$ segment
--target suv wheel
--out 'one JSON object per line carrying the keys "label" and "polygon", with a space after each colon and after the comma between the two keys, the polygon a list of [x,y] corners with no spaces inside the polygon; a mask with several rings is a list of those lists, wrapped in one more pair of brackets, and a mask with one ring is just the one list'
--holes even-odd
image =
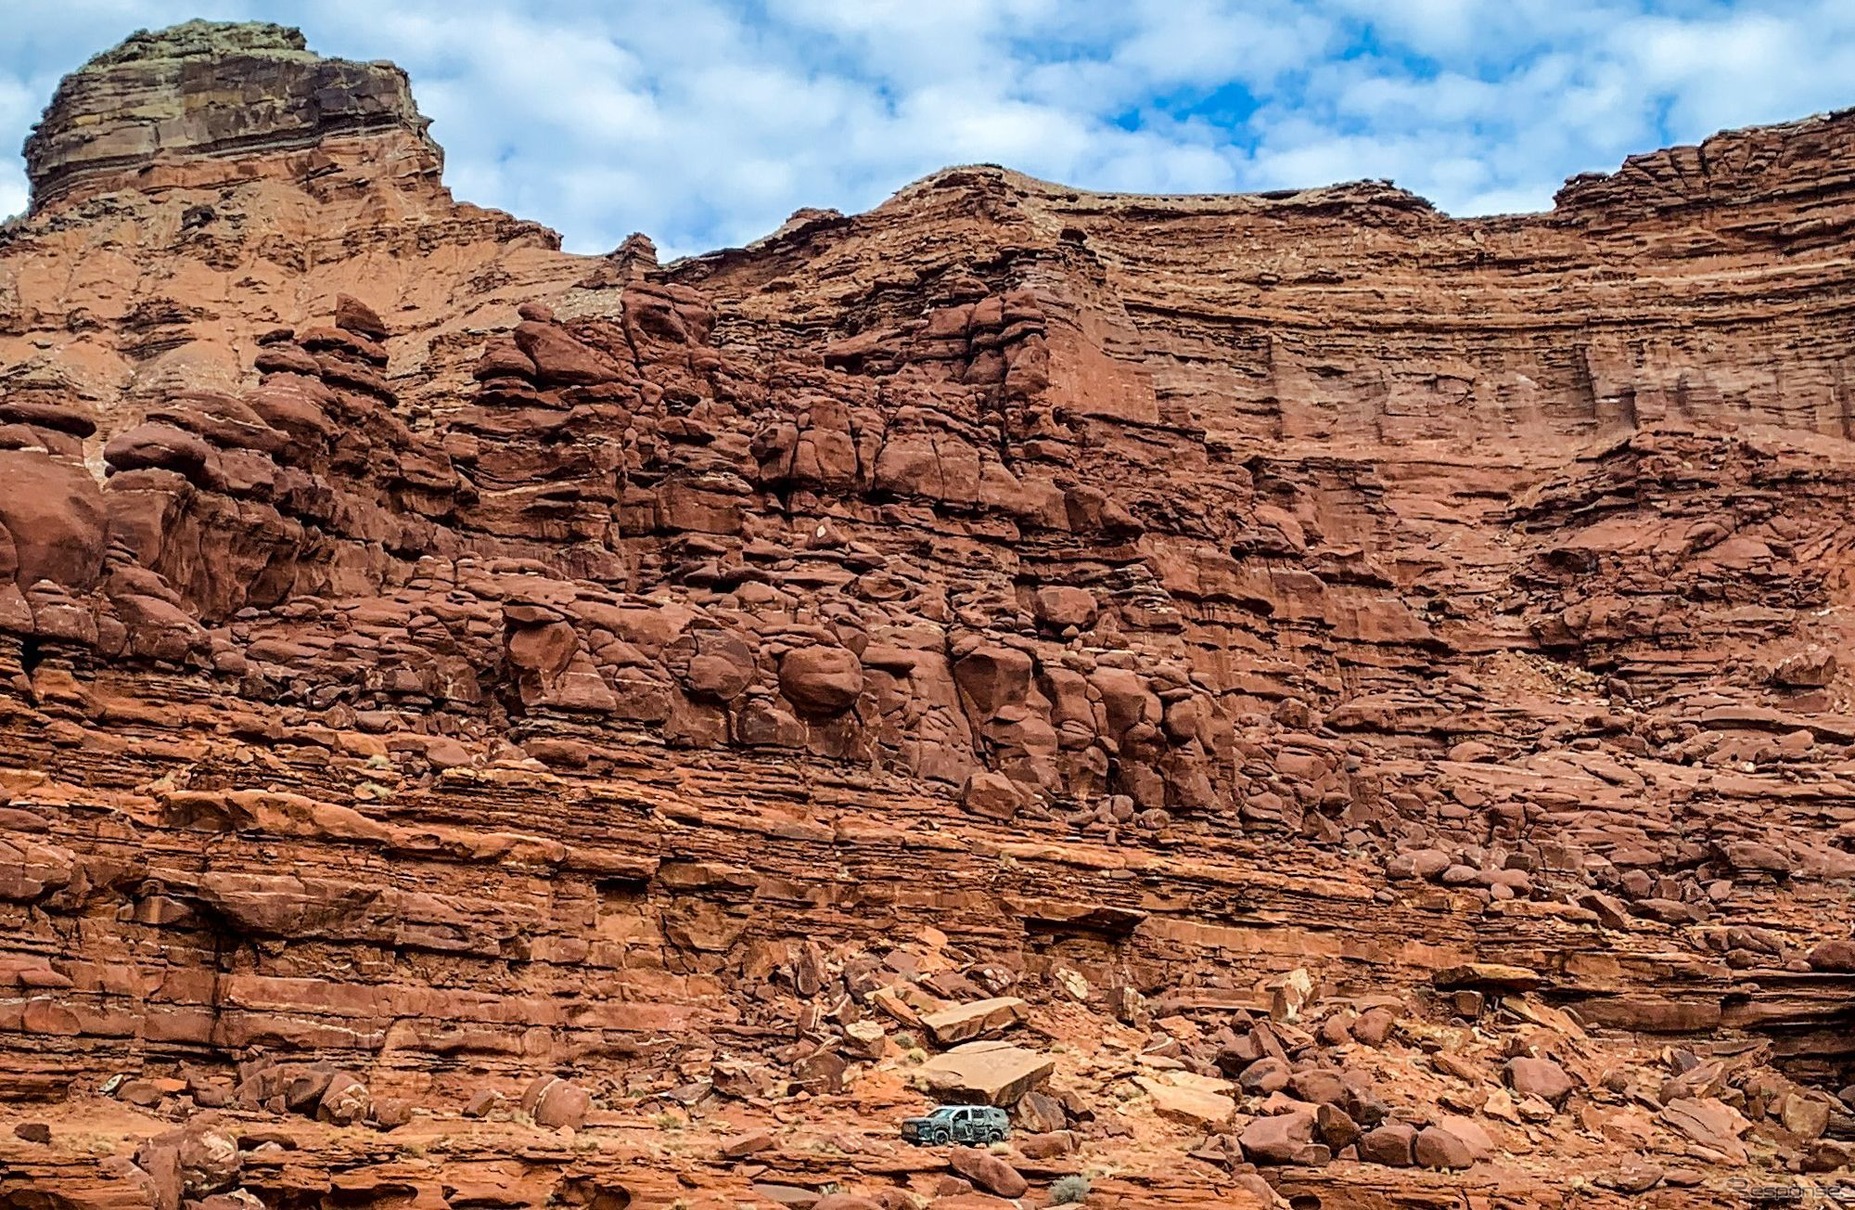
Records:
{"label": "suv wheel", "polygon": [[944,1127],[940,1127],[930,1132],[928,1140],[932,1145],[945,1145],[949,1140],[949,1131]]}
{"label": "suv wheel", "polygon": [[986,1142],[991,1143],[998,1143],[1003,1141],[1003,1132],[997,1129],[992,1129],[985,1136]]}

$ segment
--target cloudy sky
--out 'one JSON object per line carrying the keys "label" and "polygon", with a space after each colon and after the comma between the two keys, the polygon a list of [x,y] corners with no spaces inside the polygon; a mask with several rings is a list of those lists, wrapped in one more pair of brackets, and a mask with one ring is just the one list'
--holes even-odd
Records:
{"label": "cloudy sky", "polygon": [[131,32],[198,16],[297,24],[322,54],[394,60],[410,71],[417,96],[448,156],[447,180],[459,196],[550,223],[575,251],[607,251],[633,229],[649,232],[668,255],[745,242],[774,228],[797,206],[865,209],[910,180],[947,164],[990,161],[1086,188],[1166,192],[1249,190],[1385,176],[1458,214],[1544,209],[1565,175],[1614,167],[1625,155],[1739,126],[1855,105],[1855,0],[650,0],[10,0],[0,24],[0,147],[0,215],[24,208],[24,172],[15,152],[63,72]]}

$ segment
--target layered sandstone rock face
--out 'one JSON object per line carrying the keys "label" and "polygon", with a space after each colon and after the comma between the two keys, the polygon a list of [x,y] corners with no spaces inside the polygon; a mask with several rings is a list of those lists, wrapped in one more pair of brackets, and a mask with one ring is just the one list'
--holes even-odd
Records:
{"label": "layered sandstone rock face", "polygon": [[401,158],[405,169],[437,176],[443,154],[425,133],[428,124],[418,113],[404,72],[389,64],[326,59],[309,52],[301,32],[270,24],[232,25],[195,21],[154,33],[139,33],[65,78],[24,149],[35,210],[128,187],[183,183],[198,187],[251,175],[253,161],[280,153],[304,153],[304,168],[313,174],[355,143],[379,163]]}
{"label": "layered sandstone rock face", "polygon": [[[0,1142],[7,1204],[242,1205],[990,1205],[1093,1185],[1092,1205],[1450,1205],[1466,1182],[1489,1205],[1730,1204],[1733,1181],[1834,1182],[1855,1146],[1855,718],[1845,671],[1855,529],[1847,314],[1855,116],[1728,134],[1571,183],[1549,215],[1458,222],[1383,184],[1213,199],[1087,195],[987,167],[943,171],[861,217],[807,210],[760,244],[661,267],[642,236],[603,258],[567,257],[544,229],[451,201],[401,75],[314,58],[288,30],[194,25],[134,39],[68,79],[30,144],[35,212],[0,235],[0,981],[0,1086],[21,1131]],[[1009,1105],[1018,1134],[1004,1154],[903,1145],[895,1125],[939,1096]]]}

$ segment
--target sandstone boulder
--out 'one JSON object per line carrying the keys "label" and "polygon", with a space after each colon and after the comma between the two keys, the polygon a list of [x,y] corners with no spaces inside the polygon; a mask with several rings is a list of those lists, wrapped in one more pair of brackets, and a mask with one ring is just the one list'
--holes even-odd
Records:
{"label": "sandstone boulder", "polygon": [[1018,1103],[1015,1110],[1015,1119],[1021,1128],[1034,1134],[1053,1134],[1067,1130],[1069,1123],[1067,1114],[1061,1101],[1045,1093],[1033,1090],[1025,1095]]}
{"label": "sandstone boulder", "polygon": [[1337,1154],[1346,1148],[1359,1142],[1364,1132],[1352,1116],[1338,1105],[1323,1102],[1316,1109],[1316,1125],[1319,1139]]}
{"label": "sandstone boulder", "polygon": [[519,1101],[521,1109],[532,1117],[536,1124],[550,1129],[564,1127],[578,1128],[583,1126],[591,1106],[591,1097],[576,1084],[558,1077],[537,1076],[524,1090]]}
{"label": "sandstone boulder", "polygon": [[1414,1157],[1416,1165],[1427,1168],[1450,1170],[1471,1168],[1476,1159],[1471,1147],[1455,1133],[1431,1125],[1417,1132],[1414,1142]]}
{"label": "sandstone boulder", "polygon": [[1295,1072],[1290,1075],[1287,1088],[1297,1099],[1314,1105],[1339,1103],[1346,1097],[1346,1086],[1339,1072],[1324,1068],[1313,1068],[1308,1070]]}
{"label": "sandstone boulder", "polygon": [[1819,943],[1810,950],[1807,960],[1813,970],[1832,973],[1855,974],[1855,939],[1840,939]]}
{"label": "sandstone boulder", "polygon": [[197,1198],[229,1189],[237,1184],[244,1166],[233,1127],[215,1115],[202,1115],[189,1120],[180,1127],[149,1138],[136,1153],[136,1163],[156,1181],[157,1187],[171,1190],[174,1210],[178,1210],[180,1197]]}
{"label": "sandstone boulder", "polygon": [[44,580],[76,590],[90,589],[101,576],[105,543],[106,516],[102,494],[93,478],[82,468],[33,451],[0,449],[0,482],[7,486],[0,494],[0,581],[14,581],[23,588]]}
{"label": "sandstone boulder", "polygon": [[1046,1080],[1054,1070],[1056,1062],[1050,1057],[1002,1042],[976,1041],[962,1044],[928,1060],[919,1070],[929,1087],[945,1099],[1012,1107],[1026,1093]]}
{"label": "sandstone boulder", "polygon": [[211,448],[197,436],[169,425],[148,423],[112,438],[104,447],[104,459],[113,471],[129,471],[147,468],[171,470],[189,478],[200,475],[212,457]]}
{"label": "sandstone boulder", "polygon": [[1536,1096],[1556,1107],[1561,1105],[1575,1088],[1574,1082],[1559,1064],[1546,1059],[1518,1057],[1509,1061],[1505,1069],[1506,1081],[1516,1094],[1522,1096]]}
{"label": "sandstone boulder", "polygon": [[368,1086],[357,1077],[344,1071],[332,1075],[316,1106],[316,1116],[321,1120],[337,1125],[348,1125],[365,1119],[369,1113],[372,1101]]}
{"label": "sandstone boulder", "polygon": [[1434,1122],[1418,1131],[1415,1138],[1413,1151],[1416,1164],[1422,1167],[1440,1169],[1464,1169],[1492,1155],[1494,1148],[1493,1141],[1484,1129],[1471,1119],[1453,1115],[1440,1115]]}
{"label": "sandstone boulder", "polygon": [[1243,1091],[1253,1096],[1259,1096],[1282,1091],[1289,1087],[1293,1072],[1286,1059],[1274,1056],[1265,1056],[1244,1068],[1237,1080]]}
{"label": "sandstone boulder", "polygon": [[780,659],[779,676],[781,692],[802,713],[828,717],[845,713],[855,704],[863,689],[864,679],[862,664],[854,653],[844,648],[813,645],[789,651]]}
{"label": "sandstone boulder", "polygon": [[1023,788],[1002,774],[982,769],[970,775],[962,792],[961,800],[964,806],[974,814],[1002,821],[1013,820],[1032,798]]}
{"label": "sandstone boulder", "polygon": [[1304,1164],[1324,1162],[1316,1148],[1324,1152],[1326,1148],[1315,1143],[1316,1117],[1312,1111],[1297,1110],[1284,1113],[1256,1118],[1240,1132],[1239,1141],[1245,1159],[1260,1165]]}
{"label": "sandstone boulder", "polygon": [[996,1195],[1008,1199],[1021,1197],[1028,1191],[1028,1182],[1006,1161],[986,1151],[970,1147],[956,1146],[949,1153],[949,1166],[976,1186]]}
{"label": "sandstone boulder", "polygon": [[544,385],[592,385],[617,381],[620,375],[612,359],[582,343],[565,329],[553,323],[524,320],[515,327],[513,334],[516,344],[535,366],[537,380]]}
{"label": "sandstone boulder", "polygon": [[1352,1024],[1349,1030],[1353,1040],[1370,1047],[1383,1046],[1397,1020],[1396,1013],[1388,1007],[1378,1006],[1367,1010]]}
{"label": "sandstone boulder", "polygon": [[1069,627],[1087,627],[1093,620],[1098,610],[1094,595],[1085,589],[1066,586],[1050,586],[1039,589],[1035,598],[1036,613],[1041,620],[1058,629]]}
{"label": "sandstone boulder", "polygon": [[1661,1121],[1703,1148],[1720,1156],[1723,1162],[1735,1165],[1745,1165],[1749,1156],[1740,1138],[1750,1127],[1750,1123],[1736,1110],[1714,1097],[1699,1098],[1678,1098],[1667,1103],[1659,1114]]}
{"label": "sandstone boulder", "polygon": [[1025,1019],[1029,1007],[1024,1000],[1014,997],[997,997],[953,1006],[920,1016],[920,1023],[938,1046],[947,1047],[976,1039],[990,1037],[1005,1032]]}
{"label": "sandstone boulder", "polygon": [[732,1136],[723,1140],[718,1149],[721,1156],[730,1159],[737,1159],[756,1154],[776,1146],[776,1139],[770,1131],[758,1130]]}
{"label": "sandstone boulder", "polygon": [[1236,1103],[1233,1098],[1220,1092],[1180,1085],[1160,1078],[1141,1076],[1134,1081],[1150,1096],[1154,1112],[1159,1116],[1210,1133],[1215,1133],[1229,1126],[1236,1113]]}
{"label": "sandstone boulder", "polygon": [[344,293],[337,295],[334,314],[334,323],[337,328],[375,340],[385,340],[390,334],[386,326],[374,309],[355,297]]}
{"label": "sandstone boulder", "polygon": [[1838,662],[1834,653],[1822,647],[1813,646],[1804,650],[1793,652],[1783,657],[1772,671],[1772,683],[1789,688],[1820,688],[1829,684],[1835,679],[1838,669]]}

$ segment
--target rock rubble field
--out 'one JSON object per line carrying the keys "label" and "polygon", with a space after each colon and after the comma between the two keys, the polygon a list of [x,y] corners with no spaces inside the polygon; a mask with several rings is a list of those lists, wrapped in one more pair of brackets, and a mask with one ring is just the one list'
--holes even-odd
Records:
{"label": "rock rubble field", "polygon": [[[1546,214],[1458,221],[1383,181],[1264,195],[1161,197],[1083,193],[986,165],[943,170],[861,216],[807,209],[757,244],[664,264],[641,234],[604,257],[573,256],[543,227],[453,200],[403,72],[316,56],[293,29],[196,22],[134,37],[65,78],[26,148],[33,209],[0,230],[0,1198],[4,1210],[511,1210],[521,1206],[949,1210],[1052,1205],[1396,1210],[1734,1206],[1855,1190],[1855,112],[1724,134],[1570,181]],[[989,1147],[908,1145],[898,1124],[945,1101],[1006,1107],[1013,1136]]]}

